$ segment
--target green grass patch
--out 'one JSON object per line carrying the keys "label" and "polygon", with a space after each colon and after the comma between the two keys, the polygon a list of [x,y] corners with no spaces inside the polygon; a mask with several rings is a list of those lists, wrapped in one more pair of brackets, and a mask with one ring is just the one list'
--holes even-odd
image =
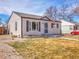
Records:
{"label": "green grass patch", "polygon": [[71,40],[67,40],[57,39],[59,40],[55,39],[49,38],[51,39],[36,39],[38,40],[34,39],[30,39],[23,42],[13,42],[9,43],[9,45],[15,48],[18,53],[24,57],[24,59],[79,59],[79,41]]}

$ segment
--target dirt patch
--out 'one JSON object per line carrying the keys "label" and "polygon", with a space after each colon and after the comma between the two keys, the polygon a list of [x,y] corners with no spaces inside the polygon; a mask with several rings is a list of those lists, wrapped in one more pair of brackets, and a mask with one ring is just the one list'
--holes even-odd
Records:
{"label": "dirt patch", "polygon": [[15,50],[15,49],[5,44],[0,44],[0,59],[23,59],[23,57],[18,54]]}

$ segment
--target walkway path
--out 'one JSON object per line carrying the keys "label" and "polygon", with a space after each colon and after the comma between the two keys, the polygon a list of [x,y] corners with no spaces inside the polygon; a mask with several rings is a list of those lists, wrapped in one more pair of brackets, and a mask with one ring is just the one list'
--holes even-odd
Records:
{"label": "walkway path", "polygon": [[15,50],[15,49],[11,47],[6,44],[1,44],[0,42],[0,59],[23,59],[23,57],[18,54]]}

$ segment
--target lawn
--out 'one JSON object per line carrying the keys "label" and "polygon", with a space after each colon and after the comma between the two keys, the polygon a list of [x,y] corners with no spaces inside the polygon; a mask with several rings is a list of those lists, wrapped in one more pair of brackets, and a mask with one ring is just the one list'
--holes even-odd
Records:
{"label": "lawn", "polygon": [[65,36],[62,37],[66,38],[77,39],[79,39],[79,35],[69,35]]}
{"label": "lawn", "polygon": [[8,35],[0,35],[0,38],[10,38],[12,36]]}
{"label": "lawn", "polygon": [[18,53],[24,57],[24,59],[79,59],[79,41],[77,40],[78,41],[72,40],[57,39],[55,38],[56,39],[49,38],[45,39],[41,38],[43,39],[36,39],[38,40],[34,39],[29,39],[23,42],[14,42],[8,43],[9,45],[15,48]]}

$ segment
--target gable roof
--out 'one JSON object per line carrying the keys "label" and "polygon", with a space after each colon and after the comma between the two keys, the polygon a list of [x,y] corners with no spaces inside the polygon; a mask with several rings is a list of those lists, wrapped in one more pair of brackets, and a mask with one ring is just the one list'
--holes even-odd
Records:
{"label": "gable roof", "polygon": [[44,16],[40,19],[46,19],[47,17],[48,21],[58,22],[60,22],[62,21],[50,19],[49,17],[45,16]]}
{"label": "gable roof", "polygon": [[74,25],[78,25],[79,27],[79,22],[71,21],[65,20],[61,20],[61,23],[63,21],[74,24]]}
{"label": "gable roof", "polygon": [[52,20],[46,16],[41,16],[29,14],[19,12],[13,11],[12,14],[14,13],[21,17],[22,18],[27,18],[39,20],[48,21],[56,22],[60,22],[61,21],[53,20]]}
{"label": "gable roof", "polygon": [[42,16],[35,15],[29,14],[18,12],[13,11],[13,13],[14,13],[21,17],[29,17],[34,18],[38,18],[38,19],[42,17]]}
{"label": "gable roof", "polygon": [[77,22],[71,22],[74,23],[74,24],[79,26],[79,23]]}
{"label": "gable roof", "polygon": [[75,24],[69,21],[64,20],[60,20],[63,26],[64,25],[75,25]]}

